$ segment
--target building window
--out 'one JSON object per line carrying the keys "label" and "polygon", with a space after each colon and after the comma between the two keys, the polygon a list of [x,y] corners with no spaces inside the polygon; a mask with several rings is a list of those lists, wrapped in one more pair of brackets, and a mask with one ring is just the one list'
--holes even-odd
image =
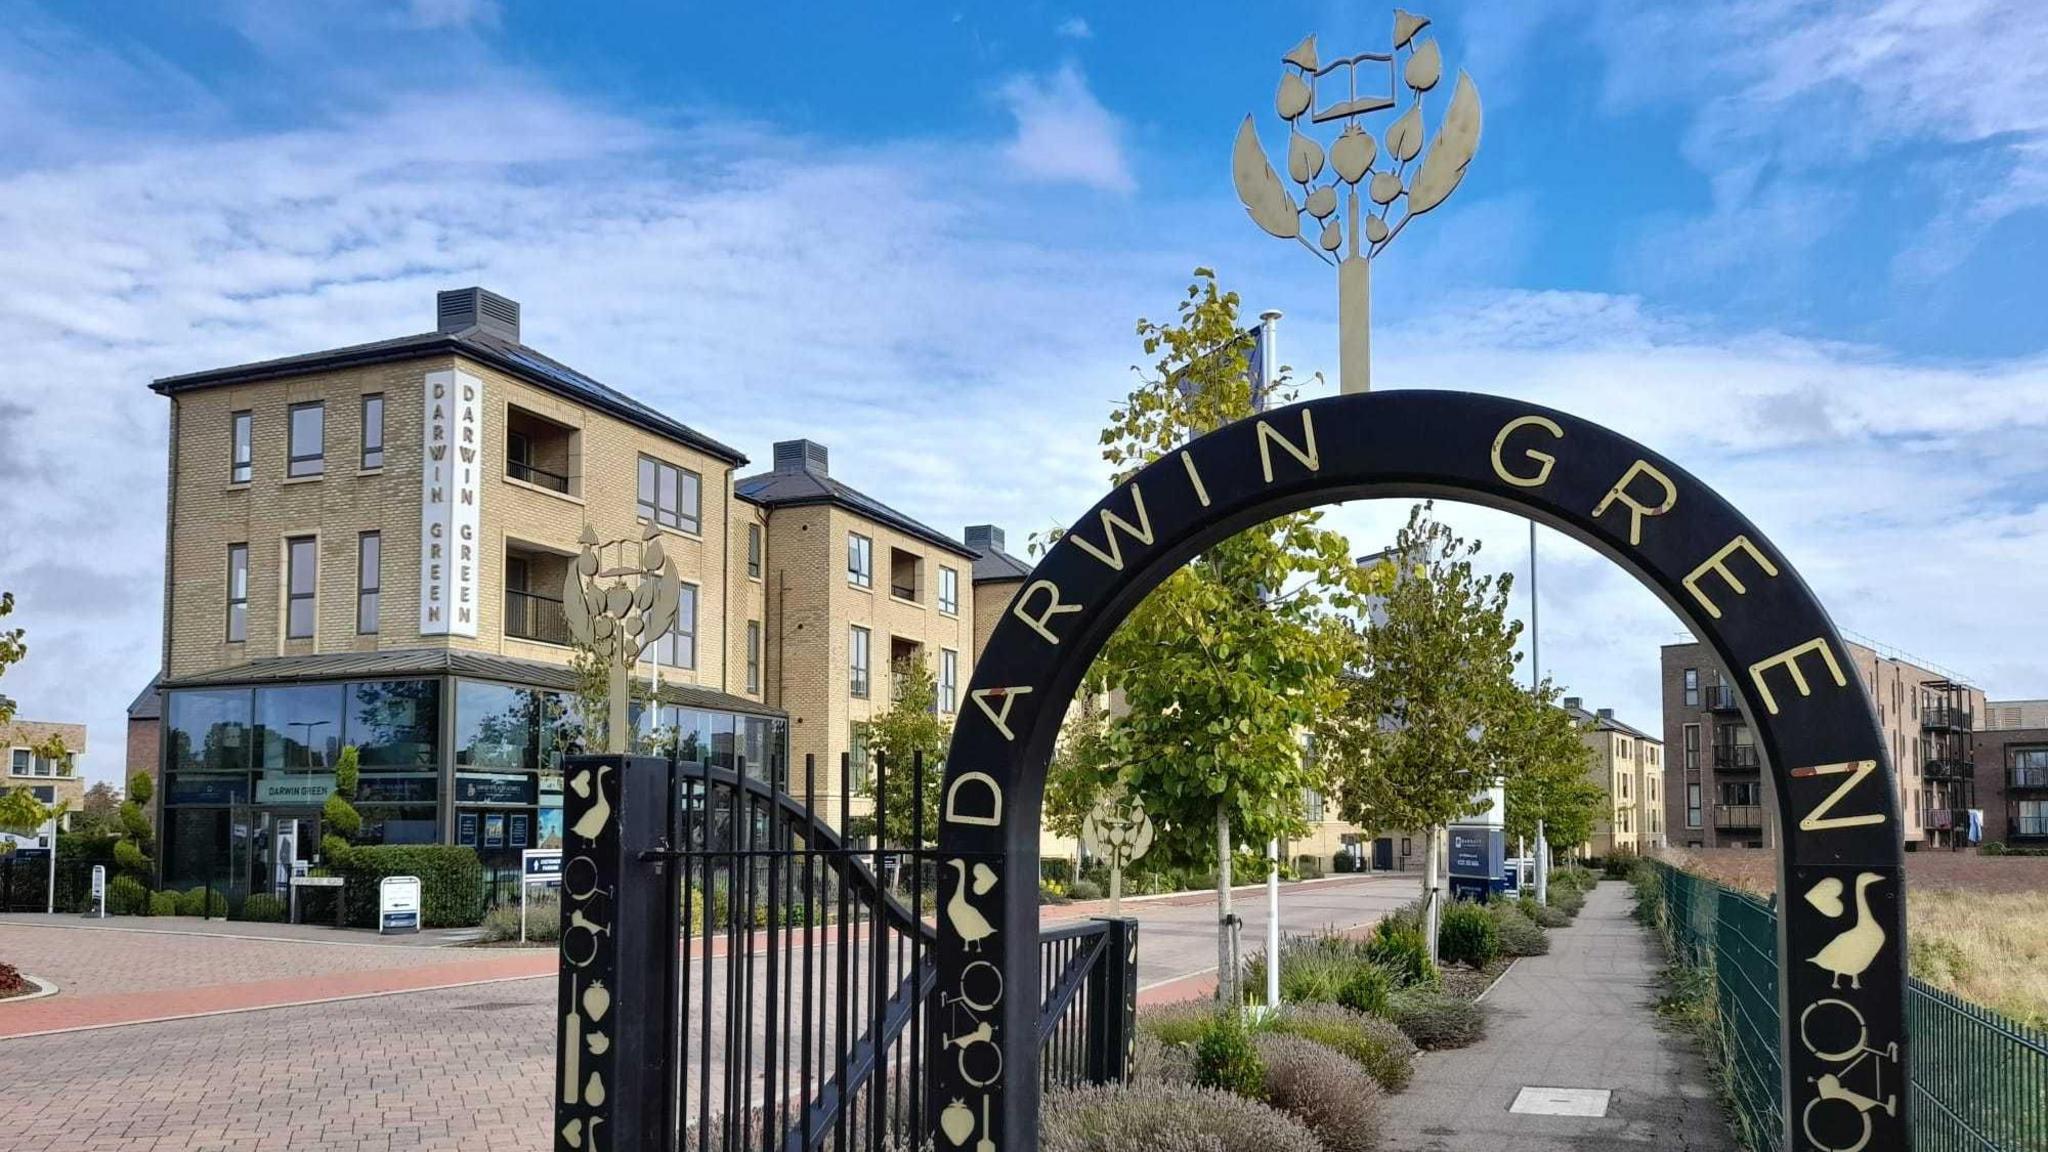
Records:
{"label": "building window", "polygon": [[1689,782],[1686,786],[1686,827],[1691,828],[1702,828],[1701,793],[1701,784]]}
{"label": "building window", "polygon": [[852,791],[864,791],[868,785],[870,768],[869,739],[869,723],[856,721],[852,723],[850,731],[849,750],[850,772],[848,778]]}
{"label": "building window", "polygon": [[760,693],[761,652],[761,624],[757,621],[748,621],[746,627],[746,690],[751,693]]}
{"label": "building window", "polygon": [[315,605],[318,579],[317,542],[315,537],[295,537],[287,540],[287,560],[288,588],[286,622],[286,636],[290,639],[305,639],[315,636],[316,618]]}
{"label": "building window", "polygon": [[248,584],[248,548],[246,544],[235,544],[228,547],[226,626],[226,639],[230,642],[242,642],[246,640]]}
{"label": "building window", "polygon": [[940,566],[939,573],[938,606],[941,612],[950,615],[956,615],[958,611],[958,572],[950,567]]}
{"label": "building window", "polygon": [[869,695],[870,651],[870,629],[856,625],[850,627],[849,667],[851,695],[857,698],[865,698]]}
{"label": "building window", "polygon": [[[654,654],[651,658],[664,667],[695,669],[697,665],[695,641],[697,628],[698,592],[697,586],[685,583],[680,586],[676,620],[670,632],[657,641],[652,650]],[[643,654],[643,660],[651,659]]]}
{"label": "building window", "polygon": [[939,670],[935,704],[937,711],[944,716],[955,712],[957,698],[958,656],[956,650],[940,649]]}
{"label": "building window", "polygon": [[1688,771],[1697,771],[1700,767],[1700,724],[1685,724],[1682,729],[1682,744],[1683,768]]}
{"label": "building window", "polygon": [[233,412],[231,419],[231,482],[238,484],[250,482],[252,475],[252,427],[253,415],[250,411]]}
{"label": "building window", "polygon": [[378,532],[365,532],[359,536],[359,574],[357,628],[358,634],[371,635],[378,632],[381,579],[381,538]]}
{"label": "building window", "polygon": [[2020,837],[2033,837],[2048,836],[2048,800],[2021,800],[2016,802],[2016,810],[2012,835]]}
{"label": "building window", "polygon": [[289,442],[288,477],[319,476],[324,473],[324,402],[293,405],[289,411]]}
{"label": "building window", "polygon": [[361,468],[367,470],[381,468],[383,464],[384,442],[384,398],[382,394],[372,394],[362,397]]}
{"label": "building window", "polygon": [[762,526],[757,523],[749,523],[747,534],[747,576],[754,579],[760,579],[762,574],[763,545]]}
{"label": "building window", "polygon": [[856,533],[849,533],[847,547],[847,573],[849,582],[858,587],[872,588],[872,542],[869,537]]}
{"label": "building window", "polygon": [[1683,680],[1684,706],[1689,707],[1699,707],[1701,702],[1700,691],[1700,679],[1699,670],[1695,668],[1688,668],[1683,670]]}
{"label": "building window", "polygon": [[641,455],[638,468],[638,515],[662,525],[695,534],[701,531],[700,478],[696,473]]}
{"label": "building window", "polygon": [[1304,803],[1304,817],[1307,822],[1318,823],[1326,820],[1325,797],[1316,789],[1304,789],[1303,795]]}

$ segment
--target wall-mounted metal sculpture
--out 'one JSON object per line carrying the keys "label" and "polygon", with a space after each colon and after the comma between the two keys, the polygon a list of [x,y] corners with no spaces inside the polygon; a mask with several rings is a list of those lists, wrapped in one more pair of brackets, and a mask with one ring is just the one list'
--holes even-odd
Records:
{"label": "wall-mounted metal sculpture", "polygon": [[[1480,142],[1482,112],[1476,86],[1460,71],[1433,139],[1425,146],[1424,97],[1443,80],[1442,54],[1436,39],[1421,34],[1431,24],[1427,17],[1396,10],[1391,49],[1324,60],[1312,34],[1281,58],[1285,69],[1276,96],[1276,110],[1289,125],[1284,182],[1268,160],[1250,114],[1240,123],[1231,169],[1238,194],[1254,221],[1272,236],[1296,240],[1339,270],[1340,389],[1346,393],[1369,391],[1370,264],[1414,218],[1439,206],[1457,187]],[[1365,117],[1394,111],[1406,104],[1377,138],[1365,127]],[[1325,124],[1342,125],[1327,148],[1302,129]]]}
{"label": "wall-mounted metal sculpture", "polygon": [[[579,538],[581,550],[564,577],[563,610],[572,637],[606,664],[608,676],[608,710],[604,751],[623,755],[630,750],[630,672],[646,648],[673,629],[677,617],[681,584],[673,559],[666,556],[660,529],[650,522],[639,541],[621,540],[602,542],[587,523]],[[615,556],[609,567],[603,561],[608,550]]]}

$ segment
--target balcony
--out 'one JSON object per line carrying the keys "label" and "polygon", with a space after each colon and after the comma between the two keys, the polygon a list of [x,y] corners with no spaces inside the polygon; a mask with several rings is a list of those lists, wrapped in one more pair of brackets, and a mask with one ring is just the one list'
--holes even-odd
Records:
{"label": "balcony", "polygon": [[1708,685],[1703,690],[1702,700],[1703,706],[1707,711],[1717,713],[1740,713],[1740,701],[1732,686],[1724,684]]}
{"label": "balcony", "polygon": [[505,633],[508,637],[565,646],[573,644],[560,599],[537,593],[508,588],[505,593]]}
{"label": "balcony", "polygon": [[569,477],[517,459],[507,459],[507,474],[514,479],[565,494],[569,493]]}
{"label": "balcony", "polygon": [[508,406],[505,468],[508,479],[566,495],[581,497],[580,486],[575,472],[580,453],[580,432],[515,406]]}
{"label": "balcony", "polygon": [[1949,756],[1935,756],[1924,761],[1922,767],[1922,775],[1924,779],[1932,781],[1965,781],[1974,780],[1974,766],[1970,761],[1957,759]]}
{"label": "balcony", "polygon": [[919,601],[922,589],[923,562],[917,554],[900,548],[890,548],[890,594],[896,598],[911,601]]}
{"label": "balcony", "polygon": [[1969,815],[1967,809],[1940,807],[1922,807],[1922,825],[1924,830],[1933,831],[1967,830],[1969,826]]}
{"label": "balcony", "polygon": [[1921,709],[1921,726],[1923,730],[1967,732],[1973,729],[1973,714],[1970,709],[1951,705],[1935,705]]}
{"label": "balcony", "polygon": [[1714,827],[1718,830],[1757,830],[1763,827],[1764,808],[1760,805],[1738,805],[1716,804],[1714,808]]}
{"label": "balcony", "polygon": [[1718,743],[1714,745],[1714,764],[1717,770],[1751,772],[1760,770],[1761,764],[1759,751],[1755,745],[1726,743]]}

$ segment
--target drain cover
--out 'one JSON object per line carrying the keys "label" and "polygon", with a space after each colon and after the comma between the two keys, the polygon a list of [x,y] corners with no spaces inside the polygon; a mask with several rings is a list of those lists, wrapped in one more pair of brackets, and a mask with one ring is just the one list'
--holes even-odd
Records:
{"label": "drain cover", "polygon": [[1611,1093],[1604,1089],[1525,1086],[1521,1089],[1509,1110],[1514,1113],[1598,1118],[1605,1116]]}

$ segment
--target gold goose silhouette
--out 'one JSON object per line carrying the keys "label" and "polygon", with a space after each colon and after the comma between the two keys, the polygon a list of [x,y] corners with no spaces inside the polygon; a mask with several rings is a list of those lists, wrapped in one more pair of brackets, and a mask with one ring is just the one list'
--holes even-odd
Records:
{"label": "gold goose silhouette", "polygon": [[954,892],[946,906],[945,913],[969,951],[978,951],[981,941],[994,934],[996,930],[983,915],[966,900],[968,884],[966,861],[957,858],[947,862],[958,876]]}
{"label": "gold goose silhouette", "polygon": [[1839,987],[1840,979],[1848,977],[1852,989],[1860,989],[1860,974],[1871,965],[1886,940],[1884,929],[1873,918],[1867,895],[1868,889],[1884,877],[1875,872],[1862,872],[1855,881],[1856,921],[1809,960],[1832,974],[1831,988]]}

